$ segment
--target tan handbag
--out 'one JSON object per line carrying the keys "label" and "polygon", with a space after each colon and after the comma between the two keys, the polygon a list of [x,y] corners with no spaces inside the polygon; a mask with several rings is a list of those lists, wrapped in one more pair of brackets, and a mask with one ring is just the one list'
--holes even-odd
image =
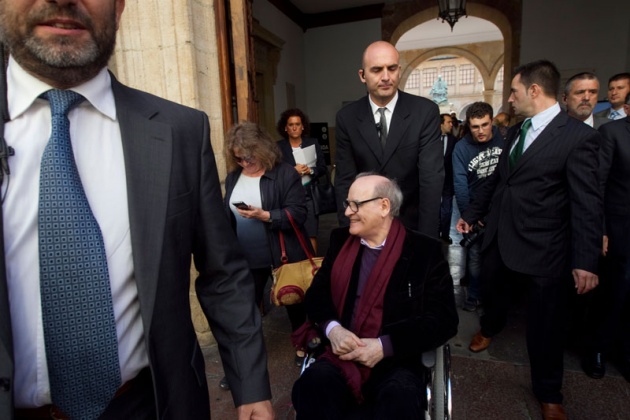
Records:
{"label": "tan handbag", "polygon": [[289,263],[285,247],[284,236],[281,230],[279,233],[279,238],[281,250],[281,265],[272,271],[273,279],[273,283],[271,291],[271,300],[274,305],[278,306],[291,305],[303,302],[306,291],[310,286],[315,274],[322,264],[323,257],[314,257],[307,246],[304,238],[301,232],[297,227],[289,211],[285,209],[287,215],[300,244],[307,258],[299,262]]}

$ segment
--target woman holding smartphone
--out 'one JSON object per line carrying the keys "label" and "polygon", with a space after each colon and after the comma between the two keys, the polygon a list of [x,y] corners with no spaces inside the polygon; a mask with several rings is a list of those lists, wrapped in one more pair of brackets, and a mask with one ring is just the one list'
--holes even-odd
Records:
{"label": "woman holding smartphone", "polygon": [[[281,263],[281,250],[278,232],[283,231],[287,256],[290,262],[300,261],[307,258],[302,249],[286,214],[285,209],[289,211],[296,224],[302,231],[303,237],[308,236],[303,226],[307,216],[304,191],[300,177],[292,166],[282,161],[282,155],[275,141],[259,126],[250,122],[245,122],[234,126],[226,135],[225,154],[229,173],[225,182],[226,191],[224,205],[245,255],[248,260],[255,284],[255,300],[262,313],[264,306],[262,301],[265,286],[271,274],[272,267],[278,267]],[[306,317],[302,303],[286,307],[293,331],[304,323]],[[299,352],[295,355],[303,357],[303,353]]]}

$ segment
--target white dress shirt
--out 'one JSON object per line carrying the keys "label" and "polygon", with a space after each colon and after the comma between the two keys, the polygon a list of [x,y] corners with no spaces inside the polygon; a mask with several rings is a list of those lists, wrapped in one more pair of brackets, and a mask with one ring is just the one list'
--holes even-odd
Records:
{"label": "white dress shirt", "polygon": [[[527,132],[524,145],[523,146],[523,154],[526,151],[547,126],[562,110],[557,102],[555,104],[531,118],[532,124]],[[515,141],[509,153],[511,153],[518,141]]]}
{"label": "white dress shirt", "polygon": [[370,104],[375,120],[375,125],[380,123],[380,112],[378,112],[378,108],[386,108],[385,115],[387,126],[387,132],[389,133],[391,130],[391,122],[393,113],[399,96],[397,91],[395,95],[392,99],[386,106],[382,107],[379,106],[374,103],[369,95],[368,96]]}
{"label": "white dress shirt", "polygon": [[[608,118],[614,120],[625,118],[626,116],[625,110],[623,106],[622,106],[617,110],[613,110],[611,107],[609,110]],[[615,112],[616,112],[615,116],[613,118],[612,113]]]}
{"label": "white dress shirt", "polygon": [[[9,111],[11,119],[4,128],[7,144],[15,149],[15,155],[9,158],[11,175],[8,184],[6,178],[2,190],[7,195],[3,206],[4,220],[4,237],[15,362],[14,401],[17,408],[36,407],[51,403],[42,321],[39,281],[38,214],[39,180],[41,157],[50,136],[51,118],[49,102],[38,97],[52,87],[27,73],[11,57],[7,73]],[[102,232],[106,251],[117,332],[120,367],[123,383],[132,378],[144,367],[148,366],[148,359],[144,343],[137,288],[134,279],[127,199],[126,179],[121,137],[109,73],[104,68],[93,80],[72,89],[87,99],[69,113],[71,139],[79,174],[92,210]]]}

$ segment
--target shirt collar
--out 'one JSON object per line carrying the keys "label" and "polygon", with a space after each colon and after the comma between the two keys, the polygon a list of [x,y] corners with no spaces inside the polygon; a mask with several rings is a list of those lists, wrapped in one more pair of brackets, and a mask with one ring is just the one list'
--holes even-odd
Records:
{"label": "shirt collar", "polygon": [[369,248],[370,249],[377,250],[381,250],[384,248],[387,238],[379,245],[375,246],[370,246],[365,240],[361,238],[360,241],[361,244]]}
{"label": "shirt collar", "polygon": [[[623,106],[616,110],[616,111],[619,115],[618,119],[619,118],[622,118],[626,116],[626,114]],[[614,111],[611,107],[610,110],[609,114],[613,112]]]}
{"label": "shirt collar", "polygon": [[556,102],[555,104],[531,118],[533,131],[536,131],[547,126],[561,111],[560,105]]}
{"label": "shirt collar", "polygon": [[591,113],[587,119],[583,121],[586,124],[592,127],[594,126],[594,117],[592,113]]}
{"label": "shirt collar", "polygon": [[[10,56],[7,72],[8,90],[7,95],[10,118],[14,119],[20,116],[29,109],[32,104],[38,99],[41,94],[54,88],[32,75],[25,70]],[[111,87],[111,78],[106,68],[103,68],[94,78],[80,85],[73,87],[71,90],[81,94],[97,110],[112,120],[116,120],[116,113],[114,97]]]}
{"label": "shirt collar", "polygon": [[[395,96],[383,107],[393,113],[394,110],[398,99],[398,91],[396,91]],[[372,112],[375,116],[379,108],[384,108],[380,106],[379,106],[374,103],[369,95],[368,96],[369,101],[372,111]]]}

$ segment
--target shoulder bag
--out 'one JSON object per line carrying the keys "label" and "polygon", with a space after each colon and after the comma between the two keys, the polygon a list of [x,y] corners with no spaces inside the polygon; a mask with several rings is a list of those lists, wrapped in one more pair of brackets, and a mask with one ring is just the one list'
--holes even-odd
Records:
{"label": "shoulder bag", "polygon": [[291,305],[299,303],[303,301],[306,291],[311,285],[314,275],[320,267],[323,260],[323,257],[314,257],[311,252],[306,243],[302,233],[295,223],[289,211],[285,209],[287,215],[300,244],[308,259],[297,262],[289,263],[286,251],[283,232],[279,231],[279,238],[281,250],[281,265],[272,271],[273,279],[273,283],[271,291],[271,302],[277,306]]}

